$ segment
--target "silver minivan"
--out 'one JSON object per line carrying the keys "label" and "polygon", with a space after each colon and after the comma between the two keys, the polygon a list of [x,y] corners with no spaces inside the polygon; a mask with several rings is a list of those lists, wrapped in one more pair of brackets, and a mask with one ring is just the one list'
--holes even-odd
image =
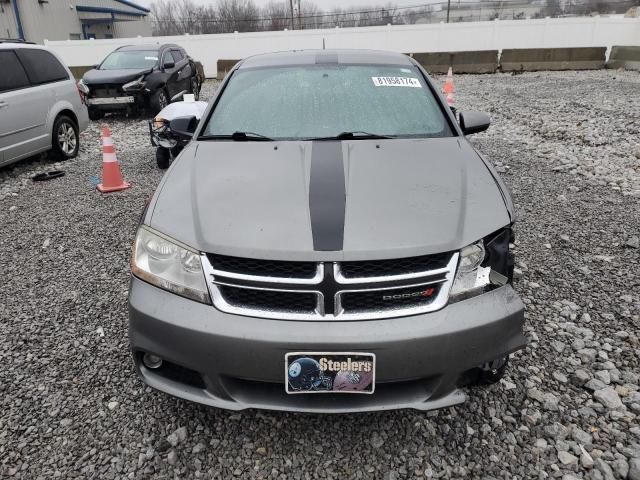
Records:
{"label": "silver minivan", "polygon": [[0,76],[0,167],[51,149],[58,159],[68,159],[76,156],[79,148],[79,132],[85,130],[88,124],[87,110],[79,93],[73,75],[56,54],[42,46],[16,42],[0,42],[0,65],[2,69]]}

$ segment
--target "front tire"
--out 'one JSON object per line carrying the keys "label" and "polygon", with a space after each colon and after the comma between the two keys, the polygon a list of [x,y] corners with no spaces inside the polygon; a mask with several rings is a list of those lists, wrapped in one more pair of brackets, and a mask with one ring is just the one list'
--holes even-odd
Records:
{"label": "front tire", "polygon": [[193,76],[191,80],[191,92],[194,96],[194,98],[197,102],[199,100],[199,96],[201,87],[197,76]]}
{"label": "front tire", "polygon": [[509,355],[486,363],[473,370],[470,384],[473,386],[491,385],[500,381],[504,376],[507,370],[509,363]]}
{"label": "front tire", "polygon": [[156,115],[170,103],[166,91],[163,89],[158,89],[152,96],[150,102],[151,112],[154,117]]}
{"label": "front tire", "polygon": [[80,141],[78,128],[75,122],[69,117],[65,115],[60,115],[55,120],[53,128],[53,136],[52,140],[53,144],[53,152],[55,156],[61,160],[65,160],[75,158],[78,153]]}
{"label": "front tire", "polygon": [[101,110],[96,108],[88,108],[88,115],[90,120],[93,121],[97,121],[103,118],[105,113]]}
{"label": "front tire", "polygon": [[158,168],[162,170],[166,170],[170,166],[171,162],[171,155],[170,150],[159,146],[156,150],[156,160]]}

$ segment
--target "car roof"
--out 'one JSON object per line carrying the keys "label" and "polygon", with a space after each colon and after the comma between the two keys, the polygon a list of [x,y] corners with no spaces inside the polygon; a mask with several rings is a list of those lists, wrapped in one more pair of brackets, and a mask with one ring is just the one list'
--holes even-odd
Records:
{"label": "car roof", "polygon": [[158,51],[164,48],[170,47],[175,48],[181,48],[175,44],[140,44],[138,45],[126,45],[118,48],[117,51],[138,51],[151,50]]}
{"label": "car roof", "polygon": [[35,49],[51,51],[50,49],[42,45],[33,44],[33,43],[17,41],[16,42],[10,41],[2,41],[0,44],[0,49],[17,49],[22,48]]}
{"label": "car roof", "polygon": [[274,66],[310,65],[314,64],[363,64],[400,65],[409,66],[413,65],[409,57],[401,53],[375,50],[337,49],[333,49],[319,50],[306,50],[279,52],[255,55],[247,58],[240,63],[238,69]]}

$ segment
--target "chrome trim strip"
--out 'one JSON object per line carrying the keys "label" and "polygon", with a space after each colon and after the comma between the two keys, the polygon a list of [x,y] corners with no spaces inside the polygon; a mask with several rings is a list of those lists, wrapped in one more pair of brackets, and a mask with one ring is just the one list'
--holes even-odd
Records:
{"label": "chrome trim strip", "polygon": [[188,90],[184,90],[180,92],[172,97],[170,101],[173,102],[177,100],[177,99],[181,97],[185,94],[188,93]]}
{"label": "chrome trim strip", "polygon": [[441,275],[443,275],[449,272],[449,266],[443,268],[426,271],[416,272],[406,274],[383,276],[366,277],[348,278],[344,277],[341,271],[341,265],[335,261],[333,265],[334,277],[337,283],[344,284],[353,284],[374,283],[389,282],[413,279]]}
{"label": "chrome trim strip", "polygon": [[285,284],[314,285],[322,282],[324,275],[324,263],[316,263],[316,272],[313,278],[308,279],[291,277],[277,277],[241,274],[217,269],[211,265],[211,273],[215,276],[217,275],[221,277],[241,280],[270,283]]}

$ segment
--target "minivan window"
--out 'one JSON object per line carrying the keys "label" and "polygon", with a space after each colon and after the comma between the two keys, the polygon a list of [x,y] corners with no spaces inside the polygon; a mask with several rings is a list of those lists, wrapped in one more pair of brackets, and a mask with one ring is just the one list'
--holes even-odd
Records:
{"label": "minivan window", "polygon": [[13,50],[4,50],[0,52],[0,65],[2,65],[3,73],[0,77],[0,92],[8,91],[23,88],[29,86],[29,80],[21,64]]}
{"label": "minivan window", "polygon": [[70,79],[67,71],[54,55],[45,50],[20,48],[15,51],[24,66],[31,83],[36,84],[43,84]]}
{"label": "minivan window", "polygon": [[181,61],[184,57],[181,51],[177,50],[171,50],[171,54],[176,64]]}
{"label": "minivan window", "polygon": [[100,70],[134,69],[140,70],[154,67],[158,61],[158,52],[153,50],[138,50],[136,51],[115,51],[108,55],[99,67]]}
{"label": "minivan window", "polygon": [[313,65],[237,70],[230,79],[202,133],[203,137],[210,136],[215,137],[231,135],[235,132],[250,132],[279,140],[304,140],[333,137],[345,132],[364,132],[376,135],[407,138],[416,137],[441,137],[453,135],[441,107],[420,72],[414,67],[379,65]]}

